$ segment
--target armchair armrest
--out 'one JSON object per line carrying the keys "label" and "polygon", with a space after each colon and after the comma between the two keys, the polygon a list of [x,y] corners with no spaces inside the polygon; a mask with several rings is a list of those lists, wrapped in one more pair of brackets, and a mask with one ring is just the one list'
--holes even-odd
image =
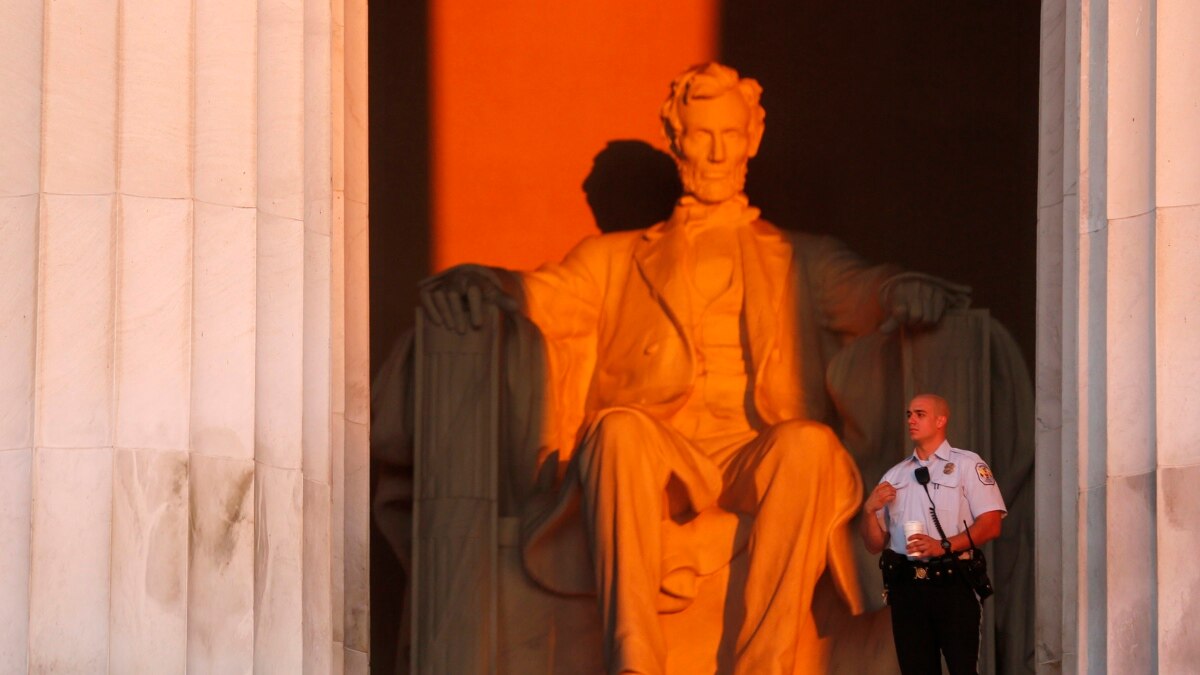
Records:
{"label": "armchair armrest", "polygon": [[498,479],[501,358],[500,349],[501,326],[497,310],[490,310],[481,329],[461,334],[427,322],[420,311],[417,316],[415,356],[415,409],[413,573],[412,672],[417,673],[488,673],[496,662],[498,543]]}

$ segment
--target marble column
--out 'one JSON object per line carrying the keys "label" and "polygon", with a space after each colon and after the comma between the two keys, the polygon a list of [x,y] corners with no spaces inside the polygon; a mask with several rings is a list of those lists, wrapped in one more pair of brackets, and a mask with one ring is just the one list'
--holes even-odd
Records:
{"label": "marble column", "polygon": [[1200,643],[1188,634],[1186,611],[1200,602],[1200,567],[1195,564],[1200,534],[1200,360],[1200,154],[1200,10],[1191,0],[1049,0],[1043,3],[1039,211],[1037,539],[1037,659],[1042,672],[1188,672],[1200,657]]}
{"label": "marble column", "polygon": [[16,1],[5,8],[5,20],[0,22],[0,62],[14,65],[0,70],[0,141],[0,211],[0,323],[0,359],[4,374],[0,379],[0,542],[0,609],[0,671],[23,672],[27,659],[29,636],[31,534],[34,443],[34,398],[37,332],[39,223],[41,179],[41,156],[43,29],[43,9],[40,0]]}
{"label": "marble column", "polygon": [[0,672],[367,672],[367,534],[366,151],[365,0],[11,0],[0,17],[0,282],[0,542]]}

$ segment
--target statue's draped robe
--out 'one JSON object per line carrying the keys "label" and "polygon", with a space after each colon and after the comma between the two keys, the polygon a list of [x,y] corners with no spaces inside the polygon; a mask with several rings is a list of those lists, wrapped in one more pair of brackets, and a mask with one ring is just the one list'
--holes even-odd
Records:
{"label": "statue's draped robe", "polygon": [[[654,627],[645,625],[644,616],[655,607],[668,612],[684,607],[695,589],[695,578],[717,571],[748,545],[752,557],[742,610],[748,620],[737,640],[746,664],[783,630],[796,634],[798,650],[784,648],[778,660],[815,655],[815,630],[796,625],[828,560],[831,578],[852,609],[858,609],[859,596],[847,523],[859,507],[861,484],[853,462],[828,428],[810,422],[835,423],[823,383],[827,362],[846,341],[875,329],[882,318],[877,291],[895,268],[868,266],[833,239],[779,231],[739,198],[714,208],[683,201],[670,220],[644,231],[612,234],[586,239],[562,261],[521,276],[526,313],[546,337],[552,424],[543,459],[556,458],[562,487],[528,503],[523,521],[524,560],[531,576],[548,589],[568,594],[600,593],[607,642],[637,637],[622,658],[648,660],[662,649]],[[696,233],[707,227],[725,228],[725,245],[735,258],[728,288],[701,289],[691,271],[706,261],[694,254]],[[783,497],[766,498],[776,474]],[[638,454],[613,459],[613,447]],[[647,563],[645,558],[661,559],[661,569]],[[611,543],[621,536],[629,540],[623,547]]]}

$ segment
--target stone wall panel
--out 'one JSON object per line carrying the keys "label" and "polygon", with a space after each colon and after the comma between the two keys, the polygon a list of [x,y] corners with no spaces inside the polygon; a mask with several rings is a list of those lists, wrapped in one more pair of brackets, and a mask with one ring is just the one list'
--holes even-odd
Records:
{"label": "stone wall panel", "polygon": [[192,62],[193,40],[193,0],[121,0],[120,22],[119,145],[120,191],[126,195],[185,198],[192,196],[192,148],[193,72]]}
{"label": "stone wall panel", "polygon": [[1196,565],[1195,542],[1200,539],[1200,503],[1196,487],[1200,482],[1200,463],[1187,466],[1162,468],[1159,472],[1157,490],[1158,538],[1158,564],[1154,575],[1167,585],[1167,591],[1158,595],[1156,648],[1158,653],[1157,673],[1182,673],[1192,671],[1200,660],[1200,641],[1197,637],[1194,619],[1196,601],[1200,596],[1200,565]]}
{"label": "stone wall panel", "polygon": [[330,236],[306,229],[303,234],[304,260],[303,332],[305,337],[303,345],[303,418],[302,463],[306,479],[329,485],[331,478],[331,399],[332,385],[330,325],[329,319],[331,307]]}
{"label": "stone wall panel", "polygon": [[0,378],[0,451],[19,448],[27,449],[33,447],[33,400],[35,376],[35,345],[37,312],[38,194],[19,197],[0,197],[0,282],[0,330],[0,364],[4,364],[4,377]]}
{"label": "stone wall panel", "polygon": [[41,0],[7,0],[4,21],[0,22],[0,63],[6,64],[0,71],[0,118],[0,147],[5,150],[0,156],[0,197],[35,195],[40,190],[42,98],[43,16],[44,4]]}
{"label": "stone wall panel", "polygon": [[112,446],[114,283],[113,273],[115,202],[113,195],[89,196],[65,196],[45,194],[41,201],[40,252],[38,259],[39,306],[37,406],[37,445],[55,447],[97,447]]}
{"label": "stone wall panel", "polygon": [[256,468],[255,487],[255,558],[254,651],[255,671],[267,673],[303,673],[303,571],[303,480],[300,470],[279,468],[259,463]]}
{"label": "stone wall panel", "polygon": [[1157,61],[1167,67],[1156,67],[1155,125],[1156,133],[1155,156],[1156,160],[1155,185],[1158,207],[1200,205],[1200,153],[1195,149],[1200,148],[1200,61],[1200,42],[1195,39],[1200,33],[1200,4],[1189,0],[1155,0]]}
{"label": "stone wall panel", "polygon": [[36,448],[34,457],[29,636],[29,673],[94,673],[107,671],[110,653],[109,609],[112,518],[113,458],[112,448]]}
{"label": "stone wall panel", "polygon": [[1200,262],[1196,259],[1200,248],[1200,206],[1158,209],[1155,244],[1158,273],[1156,284],[1156,391],[1156,439],[1159,466],[1170,467],[1200,464],[1200,394],[1200,310],[1196,307],[1200,294]]}
{"label": "stone wall panel", "polygon": [[252,459],[208,456],[192,453],[189,464],[189,507],[187,659],[188,672],[251,673],[254,668],[255,586],[255,467]]}
{"label": "stone wall panel", "polygon": [[109,194],[117,189],[116,145],[118,82],[118,0],[62,0],[45,3],[42,128],[42,190],[54,194]]}
{"label": "stone wall panel", "polygon": [[198,199],[213,204],[229,206],[251,207],[256,205],[257,156],[257,4],[246,0],[200,0],[195,3],[194,111],[195,171],[194,195]]}
{"label": "stone wall panel", "polygon": [[197,201],[195,205],[192,296],[190,443],[193,453],[244,459],[254,458],[257,271],[257,214],[253,208],[215,205]]}
{"label": "stone wall panel", "polygon": [[303,569],[303,605],[304,673],[323,675],[332,671],[335,646],[332,628],[332,573],[330,547],[331,490],[327,482],[312,481],[306,478],[303,483],[303,524],[304,536]]}
{"label": "stone wall panel", "polygon": [[258,114],[258,205],[261,211],[271,215],[301,221],[304,217],[305,115],[304,46],[304,0],[258,0],[258,79],[257,86]]}
{"label": "stone wall panel", "polygon": [[189,443],[192,291],[192,200],[122,196],[120,209],[122,220],[117,238],[118,262],[116,297],[116,423],[115,444],[122,448],[154,448],[186,451]]}
{"label": "stone wall panel", "polygon": [[255,458],[259,463],[279,468],[300,469],[302,465],[304,308],[304,231],[301,222],[264,213],[260,209],[257,235],[255,421]]}
{"label": "stone wall panel", "polygon": [[32,507],[32,449],[0,450],[0,541],[5,542],[0,548],[0,611],[0,625],[6,628],[0,632],[0,672],[11,673],[26,672],[29,628],[31,511]]}
{"label": "stone wall panel", "polygon": [[186,672],[189,502],[188,455],[183,451],[137,450],[118,449],[115,454],[113,496],[112,561],[110,625],[111,652],[108,667],[112,673],[182,673]]}
{"label": "stone wall panel", "polygon": [[1152,471],[1155,465],[1154,420],[1150,414],[1131,414],[1130,401],[1150,401],[1154,394],[1155,266],[1154,213],[1145,214],[1109,223],[1104,272],[1105,280],[1105,377],[1107,436],[1107,471],[1110,476],[1127,476]]}

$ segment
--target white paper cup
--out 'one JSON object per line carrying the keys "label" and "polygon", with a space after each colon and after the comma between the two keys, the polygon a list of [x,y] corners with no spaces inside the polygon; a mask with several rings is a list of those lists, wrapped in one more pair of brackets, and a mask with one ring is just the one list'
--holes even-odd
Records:
{"label": "white paper cup", "polygon": [[[916,520],[905,521],[903,528],[905,539],[905,546],[907,547],[909,538],[915,534],[925,534],[924,522]],[[909,555],[909,559],[914,559],[920,556]]]}

